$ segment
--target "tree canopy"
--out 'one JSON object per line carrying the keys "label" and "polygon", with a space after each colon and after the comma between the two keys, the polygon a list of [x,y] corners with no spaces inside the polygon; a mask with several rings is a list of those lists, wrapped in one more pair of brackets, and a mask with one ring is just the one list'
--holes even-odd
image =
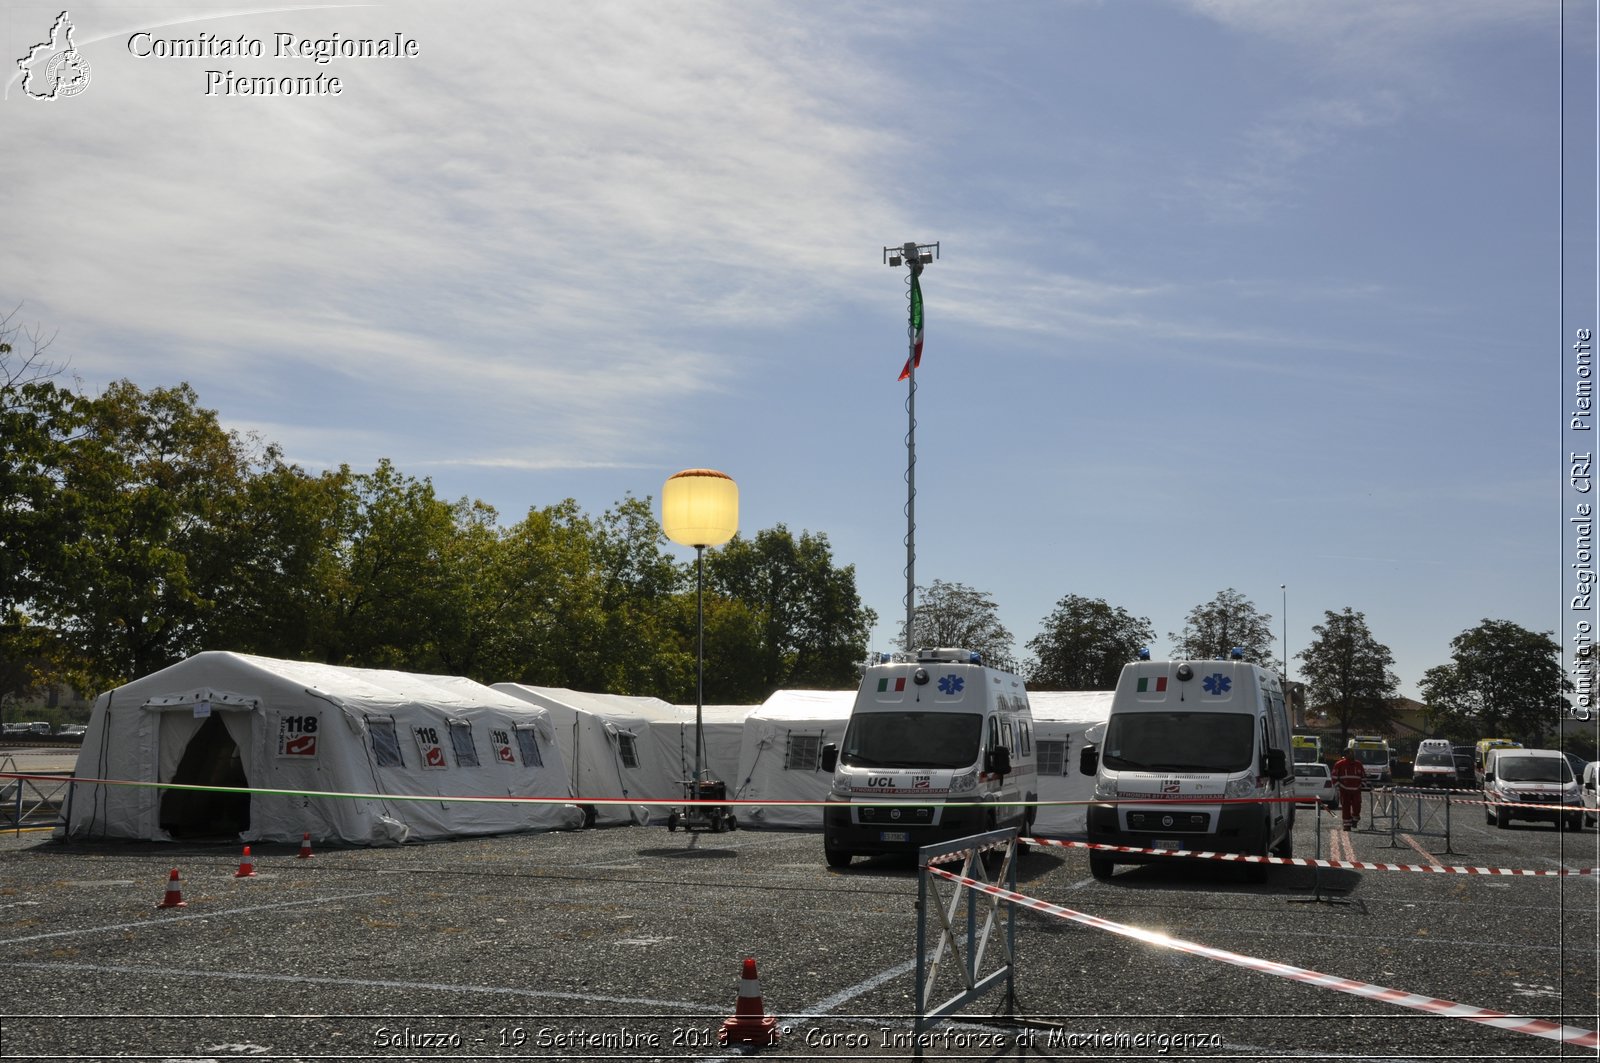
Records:
{"label": "tree canopy", "polygon": [[[963,584],[935,580],[930,587],[917,586],[917,601],[913,609],[911,646],[919,648],[962,648],[980,652],[985,662],[994,667],[1010,670],[1015,667],[1012,655],[1012,635],[998,619],[998,607],[989,594]],[[900,645],[907,645],[904,620],[900,625]]]}
{"label": "tree canopy", "polygon": [[1347,607],[1342,612],[1326,611],[1324,621],[1312,628],[1316,638],[1297,656],[1301,663],[1301,676],[1314,703],[1326,706],[1341,728],[1339,744],[1342,748],[1353,730],[1388,731],[1395,717],[1398,678],[1390,671],[1394,660],[1388,647],[1374,639],[1364,615]]}
{"label": "tree canopy", "polygon": [[1424,697],[1437,714],[1441,726],[1459,734],[1510,738],[1528,746],[1541,746],[1566,713],[1572,684],[1561,668],[1561,646],[1549,632],[1533,632],[1511,621],[1486,619],[1451,640],[1452,662],[1429,669],[1420,684]]}
{"label": "tree canopy", "polygon": [[1139,650],[1154,641],[1155,632],[1148,618],[1134,616],[1125,609],[1105,601],[1069,594],[1060,599],[1051,614],[1044,620],[1039,634],[1026,644],[1032,656],[1025,672],[1029,687],[1044,690],[1114,690],[1124,665],[1135,658]]}
{"label": "tree canopy", "polygon": [[[409,476],[385,460],[368,473],[342,467],[316,474],[286,462],[277,447],[225,429],[187,385],[145,391],[125,379],[92,396],[57,387],[37,360],[15,353],[0,319],[0,681],[10,697],[45,684],[68,684],[92,694],[209,649],[628,694],[651,694],[677,703],[695,700],[695,562],[671,554],[648,499],[626,498],[595,518],[569,499],[534,508],[509,528],[484,503],[439,498],[430,480]],[[836,566],[825,534],[793,534],[780,525],[706,553],[706,699],[755,703],[783,685],[839,687],[855,684],[875,615],[859,600],[853,566]]]}
{"label": "tree canopy", "polygon": [[1214,599],[1192,608],[1180,633],[1169,633],[1168,638],[1174,643],[1176,656],[1192,659],[1227,659],[1234,648],[1240,648],[1246,661],[1272,668],[1278,664],[1270,652],[1274,639],[1270,625],[1272,617],[1259,611],[1256,606],[1232,587],[1218,593]]}

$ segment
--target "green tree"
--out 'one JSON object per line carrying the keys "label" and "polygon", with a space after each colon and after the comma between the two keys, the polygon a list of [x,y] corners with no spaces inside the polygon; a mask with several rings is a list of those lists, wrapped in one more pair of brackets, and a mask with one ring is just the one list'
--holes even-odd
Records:
{"label": "green tree", "polygon": [[929,588],[917,586],[917,602],[913,610],[912,637],[908,644],[902,620],[899,644],[922,648],[959,648],[980,652],[988,665],[1007,670],[1014,669],[1011,634],[998,619],[998,608],[990,595],[963,584],[935,580]]}
{"label": "green tree", "polygon": [[282,461],[276,446],[267,447],[260,468],[246,480],[242,494],[236,497],[215,554],[208,562],[220,607],[210,611],[204,624],[204,647],[292,659],[314,658],[319,654],[318,630],[325,625],[329,592],[340,580],[341,517],[352,500],[355,478],[347,466],[315,475]]}
{"label": "green tree", "polygon": [[[835,566],[826,534],[804,532],[797,538],[782,523],[748,538],[738,534],[721,548],[705,552],[707,594],[743,603],[753,621],[760,625],[761,637],[753,677],[738,680],[731,691],[722,677],[735,680],[736,674],[719,671],[715,681],[718,700],[733,701],[732,693],[758,694],[757,701],[784,687],[832,688],[853,687],[859,680],[858,666],[865,656],[875,613],[862,605],[855,584],[854,565]],[[691,560],[685,568],[685,583],[692,598],[694,574]],[[707,669],[707,698],[712,697],[713,674]]]}
{"label": "green tree", "polygon": [[1457,733],[1480,737],[1508,737],[1529,746],[1541,746],[1568,710],[1566,694],[1574,688],[1561,667],[1561,647],[1549,632],[1535,633],[1511,621],[1485,619],[1477,626],[1451,639],[1452,662],[1429,669],[1419,685],[1426,701],[1440,713],[1440,719]]}
{"label": "green tree", "polygon": [[154,671],[204,648],[205,623],[226,585],[213,560],[220,555],[249,472],[250,457],[245,441],[221,428],[213,411],[202,409],[188,384],[144,392],[128,381],[115,382],[99,397],[78,400],[79,428],[60,446],[60,486],[53,500],[63,526],[71,529],[36,596],[41,618],[53,628],[70,655],[66,678],[83,691],[95,691]]}
{"label": "green tree", "polygon": [[1103,599],[1092,599],[1069,594],[1059,600],[1053,612],[1042,623],[1040,633],[1027,643],[1032,656],[1027,669],[1027,685],[1042,690],[1114,690],[1123,666],[1136,657],[1139,649],[1153,641],[1156,635],[1149,619],[1134,616],[1122,607],[1112,607]]}
{"label": "green tree", "polygon": [[62,550],[73,534],[55,505],[59,486],[60,448],[78,425],[75,397],[53,383],[60,370],[45,358],[48,341],[16,322],[15,310],[0,318],[0,719],[4,719],[4,704],[33,696],[50,675],[59,647],[49,628],[36,622],[37,600],[41,590],[59,569]]}
{"label": "green tree", "polygon": [[1389,732],[1395,717],[1398,678],[1390,670],[1394,663],[1390,649],[1373,637],[1363,614],[1346,607],[1342,612],[1326,611],[1324,622],[1313,627],[1315,638],[1297,656],[1301,663],[1301,677],[1309,689],[1312,702],[1326,705],[1341,727],[1339,747],[1344,747],[1353,729]]}
{"label": "green tree", "polygon": [[384,458],[373,472],[354,475],[335,516],[335,542],[331,565],[325,569],[321,595],[310,631],[310,653],[326,663],[422,671],[437,670],[442,662],[439,634],[461,630],[460,603],[449,560],[458,522],[467,518],[465,503],[451,504],[437,498],[430,481],[405,476]]}
{"label": "green tree", "polygon": [[1195,660],[1227,659],[1235,647],[1243,650],[1243,660],[1269,667],[1275,667],[1277,663],[1270,653],[1274,640],[1270,626],[1272,617],[1259,611],[1256,606],[1232,588],[1227,588],[1209,602],[1197,606],[1188,614],[1183,631],[1167,635],[1174,644],[1176,656]]}

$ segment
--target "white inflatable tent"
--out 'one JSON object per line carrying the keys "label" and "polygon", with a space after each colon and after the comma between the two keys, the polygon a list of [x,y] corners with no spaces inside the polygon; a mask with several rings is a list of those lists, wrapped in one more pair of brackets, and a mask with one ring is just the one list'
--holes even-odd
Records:
{"label": "white inflatable tent", "polygon": [[[1093,797],[1094,779],[1078,772],[1078,758],[1089,730],[1105,723],[1109,716],[1113,691],[1066,692],[1030,690],[1028,697],[1034,721],[1033,732],[1039,775],[1039,799],[1044,802],[1055,801],[1087,802]],[[1086,804],[1041,805],[1033,830],[1039,836],[1057,838],[1081,834],[1086,830]]]}
{"label": "white inflatable tent", "polygon": [[821,746],[841,743],[857,693],[853,690],[837,691],[783,690],[775,693],[746,716],[734,797],[750,803],[739,808],[740,824],[752,827],[802,828],[821,829],[823,819],[821,805],[795,807],[761,802],[801,801],[822,802],[831,788],[832,774],[820,769]]}
{"label": "white inflatable tent", "polygon": [[[675,706],[654,697],[599,694],[502,682],[494,689],[549,711],[568,771],[570,790],[590,825],[607,826],[665,821],[673,809],[667,802],[683,800],[694,765],[695,707]],[[737,764],[744,707],[707,706],[703,711],[704,767],[733,790],[731,779]],[[592,804],[583,799],[635,799],[649,804]]]}
{"label": "white inflatable tent", "polygon": [[[65,833],[70,837],[163,840],[236,836],[243,841],[298,842],[307,831],[315,840],[366,844],[578,826],[582,816],[570,802],[559,748],[548,713],[470,680],[270,659],[227,652],[205,652],[99,696],[77,763],[76,777],[133,784],[74,783]],[[288,791],[242,794],[163,788],[163,783]],[[437,800],[452,797],[514,799],[486,801]],[[313,797],[311,791],[360,796]]]}

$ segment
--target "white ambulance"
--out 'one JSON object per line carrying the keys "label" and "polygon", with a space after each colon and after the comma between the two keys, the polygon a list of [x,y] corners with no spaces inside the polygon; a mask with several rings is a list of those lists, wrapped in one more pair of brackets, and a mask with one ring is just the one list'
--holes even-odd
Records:
{"label": "white ambulance", "polygon": [[889,660],[866,668],[842,743],[823,746],[822,768],[834,773],[824,812],[824,851],[829,866],[845,867],[855,855],[916,852],[919,847],[1009,826],[1028,832],[1037,813],[1038,790],[1031,711],[1024,683],[1012,674],[982,665],[980,655],[963,649],[922,649],[913,660]]}
{"label": "white ambulance", "polygon": [[[1080,772],[1096,776],[1093,805],[1088,808],[1087,841],[1146,849],[1232,852],[1253,855],[1292,856],[1294,792],[1289,721],[1279,675],[1242,660],[1238,650],[1232,660],[1136,661],[1123,667],[1100,746],[1086,746],[1080,755]],[[1153,854],[1129,854],[1090,850],[1090,871],[1099,880],[1111,877],[1115,864],[1171,859]],[[1268,864],[1248,864],[1252,879],[1265,880]]]}

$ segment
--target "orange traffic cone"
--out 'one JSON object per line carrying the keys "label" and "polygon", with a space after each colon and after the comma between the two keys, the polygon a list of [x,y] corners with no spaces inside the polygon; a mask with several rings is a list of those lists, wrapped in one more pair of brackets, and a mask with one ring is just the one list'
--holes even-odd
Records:
{"label": "orange traffic cone", "polygon": [[719,1033],[719,1041],[723,1044],[734,1042],[747,1044],[772,1045],[778,1042],[777,1018],[765,1014],[756,964],[754,958],[745,958],[737,996],[735,1014],[723,1023]]}
{"label": "orange traffic cone", "polygon": [[183,899],[180,884],[179,871],[175,867],[170,873],[168,886],[164,898],[156,907],[163,909],[186,907],[186,903]]}
{"label": "orange traffic cone", "polygon": [[252,877],[256,876],[255,868],[250,846],[246,845],[244,848],[241,862],[235,876],[240,878],[245,877]]}
{"label": "orange traffic cone", "polygon": [[297,859],[308,859],[312,857],[313,853],[311,847],[309,832],[303,833],[302,843],[298,854]]}

